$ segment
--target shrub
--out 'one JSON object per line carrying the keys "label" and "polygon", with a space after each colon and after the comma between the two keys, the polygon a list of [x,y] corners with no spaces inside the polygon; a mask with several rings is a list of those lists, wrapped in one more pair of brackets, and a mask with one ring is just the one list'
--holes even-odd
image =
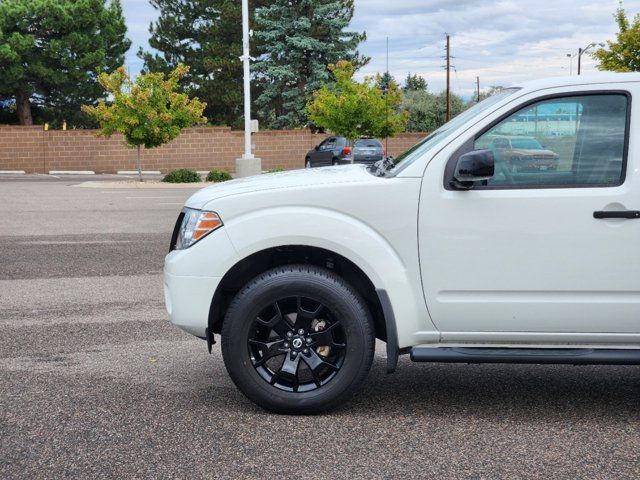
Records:
{"label": "shrub", "polygon": [[170,183],[194,183],[201,182],[201,178],[199,174],[195,171],[187,169],[180,169],[171,172],[166,175],[162,180],[163,182]]}
{"label": "shrub", "polygon": [[273,168],[268,170],[267,173],[273,173],[282,172],[285,170],[282,168]]}
{"label": "shrub", "polygon": [[219,170],[211,170],[208,174],[206,178],[206,182],[222,182],[227,181],[232,179],[232,175],[228,171],[224,170]]}

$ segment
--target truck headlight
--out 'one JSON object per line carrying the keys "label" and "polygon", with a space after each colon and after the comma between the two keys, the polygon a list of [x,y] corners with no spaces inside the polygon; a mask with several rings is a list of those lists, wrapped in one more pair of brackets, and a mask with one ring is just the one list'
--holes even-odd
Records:
{"label": "truck headlight", "polygon": [[214,212],[198,210],[189,208],[184,208],[177,221],[171,243],[171,250],[178,249],[178,250],[188,248],[203,238],[210,233],[224,225],[218,214]]}

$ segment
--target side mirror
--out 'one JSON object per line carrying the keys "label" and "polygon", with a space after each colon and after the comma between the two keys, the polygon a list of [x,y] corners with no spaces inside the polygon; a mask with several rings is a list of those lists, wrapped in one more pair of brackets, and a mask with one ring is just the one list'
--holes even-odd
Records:
{"label": "side mirror", "polygon": [[487,180],[494,176],[495,168],[495,161],[493,152],[490,150],[477,150],[461,155],[457,161],[453,177],[455,178],[452,183],[454,187],[461,189],[468,189],[472,188],[474,182],[479,181]]}
{"label": "side mirror", "polygon": [[318,151],[319,149],[319,145],[316,145],[314,148],[314,150]]}

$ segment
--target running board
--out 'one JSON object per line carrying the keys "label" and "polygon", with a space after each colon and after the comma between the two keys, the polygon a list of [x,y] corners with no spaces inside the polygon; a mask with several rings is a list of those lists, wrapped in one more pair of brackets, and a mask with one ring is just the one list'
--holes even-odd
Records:
{"label": "running board", "polygon": [[435,348],[415,347],[411,349],[410,357],[413,362],[471,363],[500,363],[523,364],[561,364],[584,365],[640,365],[640,350],[636,349],[569,349],[531,348],[527,349],[519,348],[491,348],[445,347]]}

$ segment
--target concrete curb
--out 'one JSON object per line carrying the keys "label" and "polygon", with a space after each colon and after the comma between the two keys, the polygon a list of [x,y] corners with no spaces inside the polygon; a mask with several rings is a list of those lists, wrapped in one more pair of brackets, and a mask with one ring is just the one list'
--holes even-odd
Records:
{"label": "concrete curb", "polygon": [[95,175],[95,172],[93,171],[88,170],[84,171],[78,170],[50,170],[48,175]]}
{"label": "concrete curb", "polygon": [[23,175],[27,173],[23,170],[0,170],[0,175],[4,174]]}

